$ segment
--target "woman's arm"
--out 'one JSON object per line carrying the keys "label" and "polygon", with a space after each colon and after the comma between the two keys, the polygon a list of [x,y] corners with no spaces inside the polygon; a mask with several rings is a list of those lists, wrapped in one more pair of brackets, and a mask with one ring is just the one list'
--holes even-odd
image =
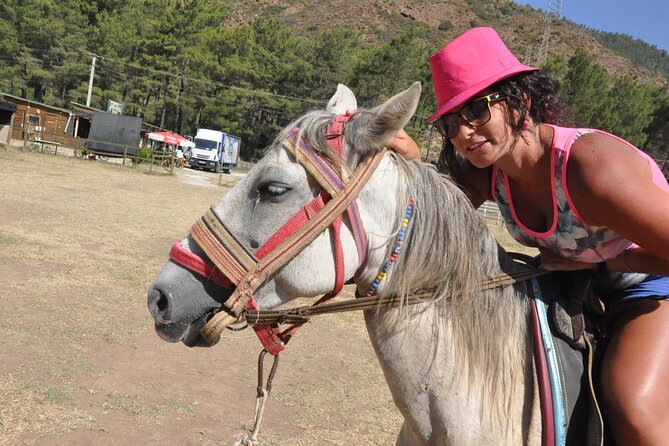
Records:
{"label": "woman's arm", "polygon": [[[578,212],[589,224],[608,227],[628,239],[640,246],[605,263],[611,271],[632,271],[669,275],[669,194],[652,182],[652,172],[647,160],[627,145],[607,135],[592,133],[581,137],[574,143],[567,167],[567,183],[571,198]],[[560,265],[559,261],[551,263],[548,258],[544,266],[548,269],[561,269],[565,266],[575,267],[580,265]]]}

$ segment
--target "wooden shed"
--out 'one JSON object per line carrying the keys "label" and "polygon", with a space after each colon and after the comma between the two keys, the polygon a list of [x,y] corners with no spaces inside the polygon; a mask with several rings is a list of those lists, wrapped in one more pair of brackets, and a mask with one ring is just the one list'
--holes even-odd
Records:
{"label": "wooden shed", "polygon": [[73,117],[73,113],[69,110],[22,98],[4,93],[0,93],[0,100],[15,105],[17,110],[14,112],[13,127],[11,133],[11,139],[16,140],[22,140],[26,138],[29,140],[43,140],[54,141],[60,143],[67,143],[69,139],[66,133],[68,123]]}

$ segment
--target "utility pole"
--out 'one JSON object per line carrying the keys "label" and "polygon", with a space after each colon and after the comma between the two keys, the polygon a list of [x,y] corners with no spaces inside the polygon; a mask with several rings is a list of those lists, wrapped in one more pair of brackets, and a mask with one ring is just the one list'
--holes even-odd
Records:
{"label": "utility pole", "polygon": [[92,91],[94,77],[96,60],[97,57],[96,54],[92,54],[92,58],[91,71],[90,73],[88,89],[86,102],[85,106],[90,107]]}

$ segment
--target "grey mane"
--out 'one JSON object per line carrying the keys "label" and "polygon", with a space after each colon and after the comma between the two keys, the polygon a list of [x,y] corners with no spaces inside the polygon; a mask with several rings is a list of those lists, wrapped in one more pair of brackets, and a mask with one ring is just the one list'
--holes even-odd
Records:
{"label": "grey mane", "polygon": [[387,277],[383,295],[406,297],[421,289],[432,289],[434,301],[440,312],[442,321],[451,326],[456,354],[472,382],[490,402],[498,402],[497,413],[490,415],[498,419],[508,412],[504,402],[508,403],[513,390],[513,373],[523,373],[530,346],[517,343],[516,339],[525,339],[528,313],[527,301],[511,286],[481,291],[480,286],[484,280],[501,274],[503,269],[509,273],[514,267],[510,258],[498,244],[481,216],[477,214],[466,196],[451,179],[438,173],[433,166],[396,157],[396,162],[405,175],[407,185],[411,185],[398,199],[397,208],[403,212],[410,194],[416,203],[415,213],[402,253]]}
{"label": "grey mane", "polygon": [[291,123],[278,135],[273,144],[272,147],[280,146],[282,140],[284,140],[295,127],[299,129],[298,137],[310,144],[315,151],[321,154],[327,159],[334,163],[337,158],[328,144],[325,136],[327,125],[334,119],[335,114],[326,111],[316,110],[307,113]]}
{"label": "grey mane", "polygon": [[[386,142],[393,136],[394,132],[389,130],[385,131],[385,140],[377,136],[384,133],[383,129],[392,128],[392,123],[384,121],[382,113],[378,113],[379,107],[371,110],[358,110],[350,116],[350,121],[345,125],[344,134],[347,150],[345,163],[353,169],[361,160],[381,150]],[[325,136],[328,124],[337,116],[332,112],[318,110],[309,112],[291,123],[278,135],[272,146],[277,146],[295,128],[299,128],[299,136],[307,142],[327,159],[336,164],[338,161],[327,141]]]}

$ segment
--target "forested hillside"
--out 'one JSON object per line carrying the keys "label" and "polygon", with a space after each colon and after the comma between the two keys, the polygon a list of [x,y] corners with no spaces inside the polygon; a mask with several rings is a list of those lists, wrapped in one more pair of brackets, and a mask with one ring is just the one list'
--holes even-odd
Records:
{"label": "forested hillside", "polygon": [[635,64],[645,68],[652,72],[656,72],[664,78],[669,80],[669,53],[645,42],[625,34],[605,32],[594,30],[589,30],[603,46],[625,57]]}
{"label": "forested hillside", "polygon": [[[66,108],[85,101],[93,57],[96,61],[91,105],[105,110],[109,100],[124,103],[124,114],[142,116],[145,121],[184,134],[192,134],[197,127],[219,128],[243,137],[243,157],[251,159],[257,156],[279,130],[306,110],[322,107],[340,82],[350,86],[363,106],[373,105],[419,80],[425,88],[417,115],[431,115],[434,105],[427,61],[430,54],[471,26],[487,25],[495,27],[520,59],[533,53],[527,49],[538,45],[542,30],[542,12],[505,0],[477,1],[471,0],[431,1],[374,0],[369,2],[300,0],[256,0],[252,1],[210,0],[6,0],[0,4],[0,91]],[[617,133],[662,158],[669,146],[669,130],[665,113],[669,106],[665,79],[629,59],[604,48],[587,29],[562,20],[553,23],[547,68],[561,78],[575,124],[598,127]],[[418,118],[412,131],[416,137],[424,126]]]}

